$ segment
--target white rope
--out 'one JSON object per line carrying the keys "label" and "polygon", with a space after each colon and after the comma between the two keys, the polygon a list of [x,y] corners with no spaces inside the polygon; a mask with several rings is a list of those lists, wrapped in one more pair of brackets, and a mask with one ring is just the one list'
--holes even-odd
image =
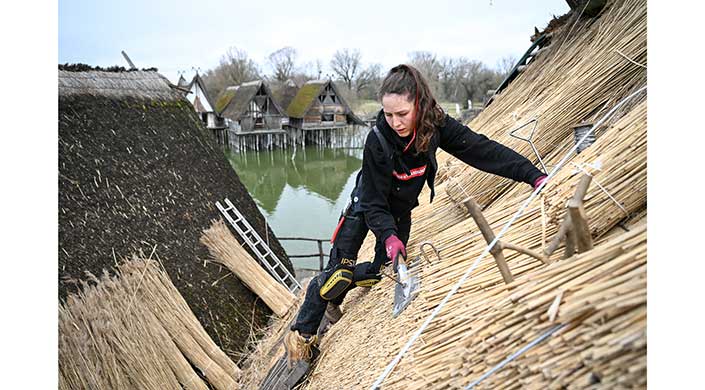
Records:
{"label": "white rope", "polygon": [[424,322],[421,326],[411,337],[391,362],[387,366],[370,388],[370,390],[378,390],[382,383],[430,323],[471,274],[477,266],[482,258],[489,253],[491,248],[499,241],[508,230],[511,225],[520,217],[529,204],[538,194],[543,188],[556,174],[592,131],[613,114],[622,104],[646,90],[646,85],[623,99],[585,133],[578,143],[577,141],[572,149],[568,151],[555,167],[549,174],[547,178],[536,188],[511,219],[506,223],[502,229],[486,247],[473,263]]}
{"label": "white rope", "polygon": [[[597,180],[594,175],[587,171],[582,165],[571,162],[571,164],[577,167],[579,171],[581,171],[587,175],[592,177],[592,180],[598,187],[600,189],[623,211],[628,218],[629,214],[628,211],[623,207],[621,203],[614,198]],[[602,169],[597,169],[600,170]]]}
{"label": "white rope", "polygon": [[485,379],[528,350],[550,336],[567,325],[565,324],[555,326],[522,348],[511,355],[494,367],[488,371],[479,378],[465,387],[465,390],[468,390],[472,389],[483,380]]}

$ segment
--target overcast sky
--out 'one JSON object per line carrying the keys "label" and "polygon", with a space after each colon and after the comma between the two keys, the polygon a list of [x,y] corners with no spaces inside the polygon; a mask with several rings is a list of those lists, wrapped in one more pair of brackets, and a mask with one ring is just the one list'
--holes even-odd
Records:
{"label": "overcast sky", "polygon": [[120,53],[124,49],[138,68],[157,67],[162,74],[175,82],[180,70],[192,75],[192,68],[213,69],[230,46],[246,51],[265,73],[270,73],[265,60],[268,54],[282,47],[291,46],[297,50],[299,66],[319,60],[326,66],[338,48],[356,48],[361,51],[363,64],[380,63],[386,69],[406,61],[409,52],[423,50],[435,53],[439,56],[464,57],[481,61],[494,68],[501,58],[509,56],[520,57],[530,45],[529,38],[535,26],[542,30],[554,15],[560,16],[569,10],[565,0],[512,1],[499,0],[395,2],[360,0],[337,2],[320,0],[306,1],[173,1],[159,0],[146,2],[130,0],[115,1],[61,0],[59,4],[59,63],[85,63],[96,66],[127,65]]}

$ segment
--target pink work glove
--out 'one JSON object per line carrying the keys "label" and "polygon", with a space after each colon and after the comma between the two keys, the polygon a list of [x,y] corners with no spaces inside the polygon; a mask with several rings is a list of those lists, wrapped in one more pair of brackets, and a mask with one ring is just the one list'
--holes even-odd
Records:
{"label": "pink work glove", "polygon": [[537,188],[547,180],[548,176],[544,175],[536,179],[533,185],[534,190],[535,189]]}
{"label": "pink work glove", "polygon": [[406,259],[406,253],[404,244],[400,241],[396,235],[390,235],[385,241],[385,246],[387,257],[393,262],[393,266],[394,272],[397,272],[397,258],[400,253]]}

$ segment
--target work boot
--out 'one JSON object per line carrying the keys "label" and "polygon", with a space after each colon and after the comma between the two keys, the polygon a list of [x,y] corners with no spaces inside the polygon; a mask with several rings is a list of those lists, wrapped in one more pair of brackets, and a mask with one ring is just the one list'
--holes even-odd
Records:
{"label": "work boot", "polygon": [[302,360],[311,363],[320,354],[320,350],[318,348],[318,338],[316,335],[300,334],[298,330],[290,331],[285,335],[284,342],[289,366],[296,361]]}
{"label": "work boot", "polygon": [[332,325],[338,322],[342,316],[343,314],[340,308],[340,305],[337,305],[331,302],[328,302],[325,312],[325,316],[326,318],[330,323]]}

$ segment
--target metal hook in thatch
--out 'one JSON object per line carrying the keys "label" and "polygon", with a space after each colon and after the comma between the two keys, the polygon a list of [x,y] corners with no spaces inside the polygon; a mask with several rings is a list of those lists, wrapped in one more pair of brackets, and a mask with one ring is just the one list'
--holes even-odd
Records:
{"label": "metal hook in thatch", "polygon": [[432,242],[428,241],[425,241],[420,244],[420,251],[425,260],[430,264],[432,264],[427,255],[425,250],[425,246],[430,246],[433,250],[437,257],[438,261],[442,260],[441,259],[440,255],[440,251],[434,246]]}
{"label": "metal hook in thatch", "polygon": [[[509,132],[510,136],[529,143],[531,147],[543,169],[543,173],[549,173],[533,141],[533,137],[537,126],[538,126],[538,118],[534,118],[523,124],[520,126]],[[534,124],[528,137],[524,137],[517,135],[518,131],[528,126],[533,123]]]}

